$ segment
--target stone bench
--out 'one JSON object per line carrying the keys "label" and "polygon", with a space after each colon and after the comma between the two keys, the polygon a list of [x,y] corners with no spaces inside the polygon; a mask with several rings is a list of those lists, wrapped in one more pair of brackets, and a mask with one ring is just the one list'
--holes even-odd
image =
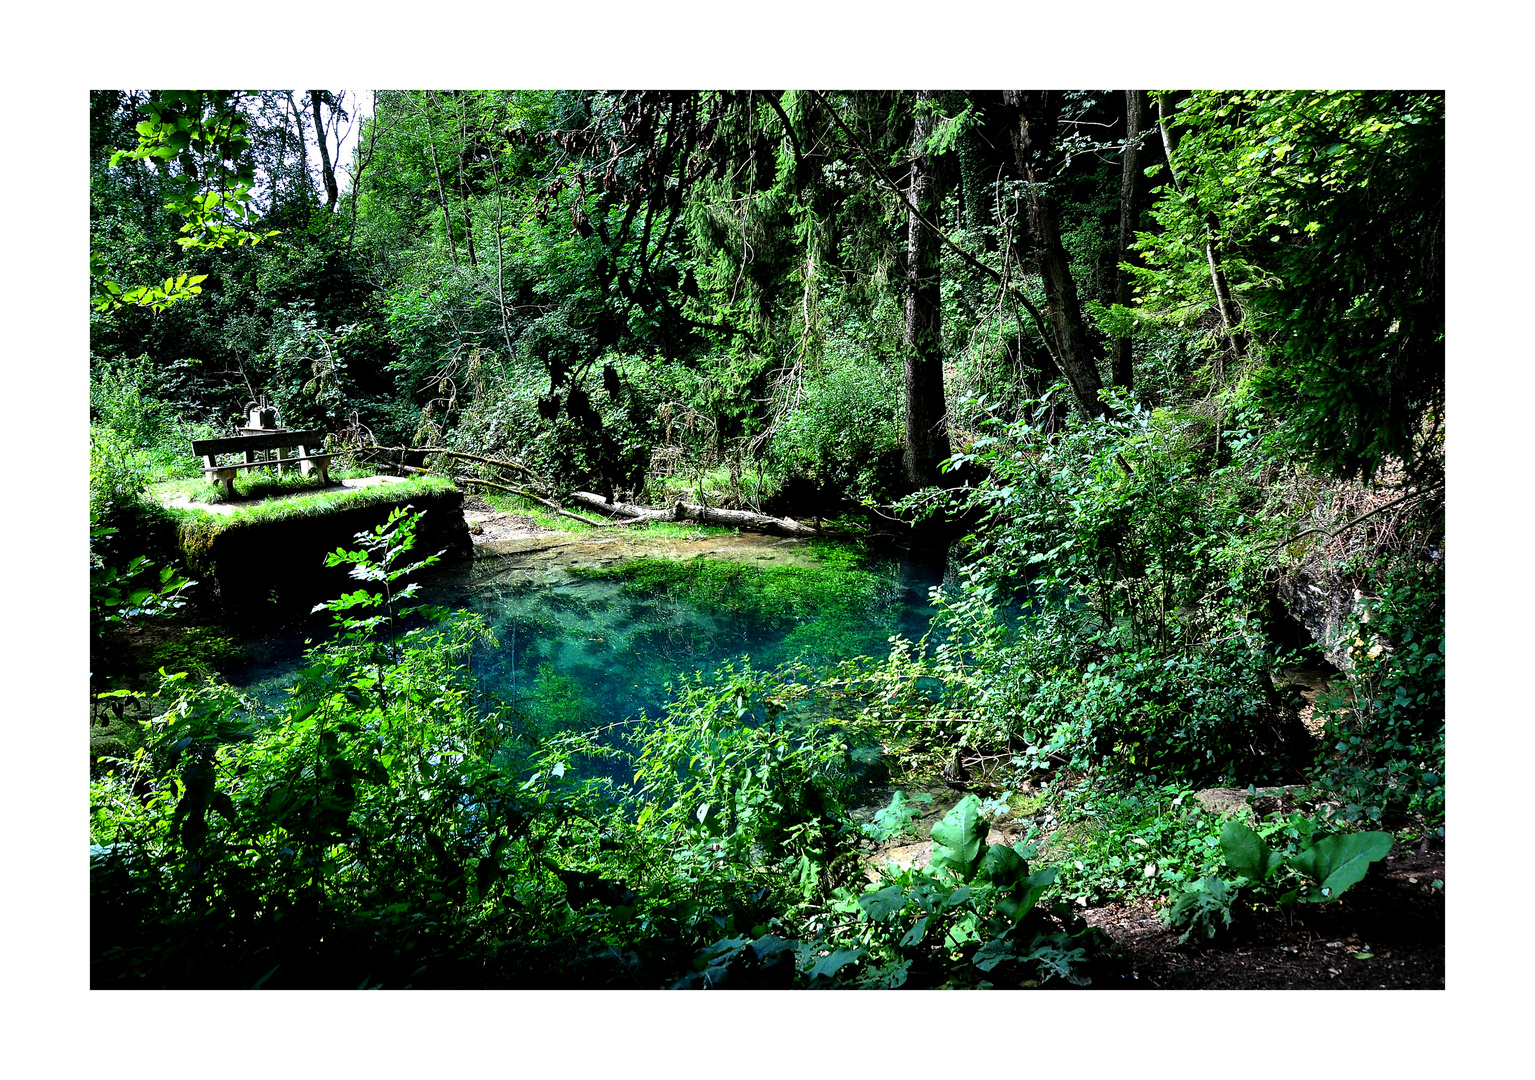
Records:
{"label": "stone bench", "polygon": [[[318,430],[276,431],[204,440],[193,440],[192,445],[193,454],[203,459],[202,471],[208,480],[222,482],[227,498],[233,499],[233,481],[242,469],[270,468],[282,472],[296,465],[305,476],[317,471],[323,483],[329,483],[328,464],[333,454],[309,453],[308,447],[323,445],[324,433]],[[243,460],[230,464],[218,463],[219,456],[239,454]],[[296,450],[297,454],[289,454],[288,450]]]}

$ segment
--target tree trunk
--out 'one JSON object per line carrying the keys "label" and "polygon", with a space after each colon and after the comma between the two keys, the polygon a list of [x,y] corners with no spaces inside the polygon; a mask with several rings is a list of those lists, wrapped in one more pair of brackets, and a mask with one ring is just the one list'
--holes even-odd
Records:
{"label": "tree trunk", "polygon": [[303,178],[303,186],[305,190],[305,203],[313,195],[312,180],[308,167],[306,130],[303,110],[292,96],[294,92],[289,93],[289,103],[293,113],[297,135],[297,147],[301,174]]}
{"label": "tree trunk", "polygon": [[604,514],[637,522],[647,520],[676,521],[690,520],[703,523],[793,537],[808,537],[821,535],[820,530],[787,517],[779,518],[747,511],[709,507],[681,502],[666,508],[652,508],[637,504],[608,500],[598,493],[574,491],[567,495],[571,501]]}
{"label": "tree trunk", "polygon": [[469,206],[470,186],[467,179],[465,161],[469,147],[469,134],[461,114],[460,116],[460,131],[461,143],[458,155],[458,183],[461,212],[465,228],[468,261],[471,268],[475,268],[477,264]]}
{"label": "tree trunk", "polygon": [[430,153],[446,235],[450,248],[450,253],[453,264],[457,268],[459,264],[453,232],[451,217],[436,153],[434,140],[428,135],[428,142]]}
{"label": "tree trunk", "polygon": [[333,211],[339,197],[339,189],[328,149],[326,131],[321,115],[322,91],[309,90],[315,129],[322,165],[322,172],[326,194],[326,211]]}
{"label": "tree trunk", "polygon": [[904,384],[906,413],[903,465],[907,481],[919,487],[939,481],[939,464],[950,455],[944,391],[940,332],[939,241],[921,222],[922,215],[937,223],[940,202],[931,161],[920,150],[932,129],[933,115],[926,107],[934,100],[930,90],[917,93],[918,112],[913,135],[913,160],[910,167],[906,283]]}
{"label": "tree trunk", "polygon": [[[1245,336],[1236,331],[1236,310],[1223,269],[1218,242],[1218,222],[1213,213],[1203,212],[1202,216],[1206,229],[1206,255],[1223,329],[1238,357],[1246,353]],[[1186,191],[1173,165],[1174,142],[1166,120],[1164,98],[1160,95],[1157,100],[1158,122],[1170,179],[1176,191],[1181,195]]]}
{"label": "tree trunk", "polygon": [[1101,416],[1106,409],[1098,397],[1103,385],[1092,352],[1075,283],[1070,273],[1068,258],[1060,238],[1056,207],[1048,191],[1037,180],[1034,165],[1039,162],[1043,176],[1055,143],[1058,105],[1051,91],[1003,91],[1004,102],[1017,112],[1009,132],[1020,175],[1029,184],[1030,224],[1046,295],[1060,366],[1084,415]]}
{"label": "tree trunk", "polygon": [[[1139,146],[1144,124],[1144,106],[1145,92],[1140,90],[1126,90],[1127,127],[1123,155],[1115,303],[1128,308],[1133,300],[1131,276],[1123,265],[1131,260],[1130,246],[1133,242],[1139,207],[1138,193],[1141,164]],[[1133,384],[1133,360],[1132,341],[1128,336],[1115,339],[1112,375],[1114,384],[1129,391]]]}

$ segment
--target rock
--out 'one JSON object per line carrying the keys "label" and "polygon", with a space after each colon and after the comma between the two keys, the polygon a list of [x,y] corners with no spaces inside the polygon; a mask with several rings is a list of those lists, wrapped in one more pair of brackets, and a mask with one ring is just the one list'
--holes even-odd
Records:
{"label": "rock", "polygon": [[[1192,797],[1207,811],[1225,817],[1233,816],[1248,806],[1248,791],[1244,788],[1212,788],[1195,792]],[[1286,798],[1292,799],[1304,791],[1304,787],[1293,786],[1258,788],[1253,798],[1253,809],[1262,815],[1278,808]]]}
{"label": "rock", "polygon": [[1354,609],[1358,594],[1352,587],[1341,584],[1330,585],[1313,577],[1302,568],[1277,581],[1276,591],[1285,609],[1320,649],[1327,661],[1342,671],[1352,671],[1353,665],[1350,649],[1354,627]]}

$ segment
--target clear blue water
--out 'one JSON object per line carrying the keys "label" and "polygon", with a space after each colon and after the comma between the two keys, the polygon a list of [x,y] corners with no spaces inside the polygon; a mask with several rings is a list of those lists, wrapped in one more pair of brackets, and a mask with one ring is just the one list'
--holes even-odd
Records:
{"label": "clear blue water", "polygon": [[[933,615],[928,590],[943,581],[949,565],[943,551],[861,548],[759,537],[730,536],[691,541],[627,539],[588,543],[556,539],[552,545],[503,545],[504,554],[436,572],[424,585],[425,601],[480,613],[490,625],[498,644],[477,649],[470,664],[483,690],[514,706],[542,731],[586,730],[665,710],[669,683],[745,656],[759,669],[795,659],[827,663],[857,655],[884,656],[891,635],[921,636]],[[277,709],[302,661],[306,634],[290,630],[246,641],[247,663],[225,675]]]}

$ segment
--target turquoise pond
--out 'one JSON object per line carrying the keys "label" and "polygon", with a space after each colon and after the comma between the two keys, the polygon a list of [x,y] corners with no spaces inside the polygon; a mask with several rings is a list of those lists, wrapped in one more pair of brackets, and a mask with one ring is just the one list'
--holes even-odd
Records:
{"label": "turquoise pond", "polygon": [[[424,583],[423,600],[484,615],[498,644],[477,648],[470,665],[483,690],[520,709],[541,731],[586,730],[662,711],[670,698],[667,684],[745,656],[759,669],[788,661],[833,662],[858,655],[884,656],[893,633],[916,637],[926,632],[933,613],[928,590],[943,582],[950,565],[943,550],[880,547],[725,534],[692,540],[629,538],[580,539],[563,536],[481,545],[472,564],[438,570]],[[303,660],[305,633],[293,630],[246,640],[246,663],[225,673],[230,680],[277,709]]]}

